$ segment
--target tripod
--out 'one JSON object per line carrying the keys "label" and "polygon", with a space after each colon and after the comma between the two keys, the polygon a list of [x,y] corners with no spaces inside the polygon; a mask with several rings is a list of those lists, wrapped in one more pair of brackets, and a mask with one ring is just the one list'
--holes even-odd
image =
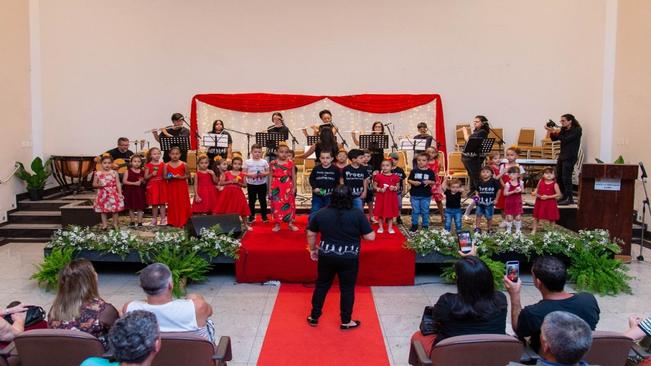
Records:
{"label": "tripod", "polygon": [[391,148],[393,153],[394,152],[398,149],[398,147],[396,143],[390,125],[391,127],[392,123],[387,123],[382,125],[386,127],[392,142]]}
{"label": "tripod", "polygon": [[642,162],[638,162],[642,172],[641,178],[645,198],[643,201],[642,212],[642,230],[640,238],[640,250],[639,255],[637,258],[638,261],[644,261],[643,251],[645,240],[646,225],[645,221],[646,211],[648,207],[651,213],[651,208],[648,194],[646,185],[648,177],[644,166]]}
{"label": "tripod", "polygon": [[250,139],[253,135],[247,132],[243,132],[236,130],[224,128],[225,131],[228,131],[239,134],[244,135],[247,137],[247,157],[250,158]]}

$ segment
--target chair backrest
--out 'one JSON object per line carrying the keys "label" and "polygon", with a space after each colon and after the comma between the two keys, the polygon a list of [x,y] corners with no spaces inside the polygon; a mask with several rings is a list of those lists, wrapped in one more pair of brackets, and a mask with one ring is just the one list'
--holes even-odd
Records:
{"label": "chair backrest", "polygon": [[452,337],[445,339],[437,344],[432,350],[431,354],[432,366],[439,366],[456,365],[473,366],[507,365],[509,362],[519,360],[523,351],[523,345],[514,337],[506,335],[492,334],[479,334],[477,335],[468,335]]}
{"label": "chair backrest", "polygon": [[453,172],[465,171],[466,169],[464,165],[463,164],[461,157],[462,157],[461,152],[449,152],[448,155],[448,161],[447,168],[448,172],[452,171]]}
{"label": "chair backrest", "polygon": [[305,173],[309,173],[314,168],[316,163],[315,159],[305,159],[304,162]]}
{"label": "chair backrest", "polygon": [[46,329],[40,329],[27,331],[17,336],[14,340],[19,357],[23,366],[49,366],[53,365],[62,366],[78,366],[86,359],[90,357],[101,357],[105,351],[101,343],[96,337],[84,332],[72,330]]}
{"label": "chair backrest", "polygon": [[455,126],[456,144],[461,146],[465,145],[465,141],[464,137],[463,132],[459,131],[461,128],[465,127],[470,128],[470,124],[464,123],[460,123]]}
{"label": "chair backrest", "polygon": [[446,167],[447,163],[446,165],[445,153],[444,155],[443,152],[439,152],[437,159],[439,163],[439,172],[434,172],[438,174],[440,173],[444,173],[447,171]]}
{"label": "chair backrest", "polygon": [[584,359],[587,363],[603,366],[620,366],[625,364],[630,350],[634,342],[629,338],[620,333],[605,331],[595,331],[593,334],[593,341],[590,349],[585,356]]}
{"label": "chair backrest", "polygon": [[535,138],[535,129],[527,128],[522,128],[519,133],[517,145],[520,146],[534,146]]}
{"label": "chair backrest", "polygon": [[301,157],[299,157],[301,154],[302,156],[305,151],[303,150],[295,150],[295,157],[293,160],[294,164],[297,166],[303,165],[305,159]]}
{"label": "chair backrest", "polygon": [[170,332],[168,333],[161,333],[161,350],[156,356],[153,362],[153,366],[170,366],[181,365],[204,366],[215,366],[215,362],[212,357],[215,353],[215,345],[208,340],[196,334],[187,332]]}

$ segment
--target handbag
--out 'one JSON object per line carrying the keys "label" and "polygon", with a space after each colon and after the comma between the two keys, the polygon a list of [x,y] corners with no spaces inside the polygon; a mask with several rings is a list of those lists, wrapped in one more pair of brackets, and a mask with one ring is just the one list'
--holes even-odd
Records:
{"label": "handbag", "polygon": [[[26,307],[25,327],[28,327],[37,323],[45,320],[46,316],[46,313],[42,307],[38,306],[31,305],[27,305]],[[3,317],[8,323],[13,324],[12,314],[7,314]]]}
{"label": "handbag", "polygon": [[421,321],[419,328],[420,328],[420,332],[424,335],[431,335],[437,332],[433,315],[434,307],[432,306],[426,306],[424,309]]}

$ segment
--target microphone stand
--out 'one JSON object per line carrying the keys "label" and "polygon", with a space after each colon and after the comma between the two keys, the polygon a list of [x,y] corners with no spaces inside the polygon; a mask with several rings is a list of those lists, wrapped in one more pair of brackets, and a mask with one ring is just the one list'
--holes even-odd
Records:
{"label": "microphone stand", "polygon": [[494,132],[492,133],[497,137],[499,146],[500,146],[500,151],[503,152],[503,146],[506,145],[505,141],[491,128],[489,124],[487,124],[488,128],[490,132]]}
{"label": "microphone stand", "polygon": [[288,128],[289,135],[291,136],[292,144],[292,150],[296,151],[295,150],[295,145],[299,143],[299,142],[291,131],[292,130]]}
{"label": "microphone stand", "polygon": [[391,130],[390,125],[392,124],[388,123],[387,124],[383,124],[383,126],[387,127],[387,130],[392,141],[392,147],[391,145],[392,152],[394,152],[396,151],[398,147],[395,141],[394,136]]}
{"label": "microphone stand", "polygon": [[247,157],[250,158],[250,139],[253,135],[247,132],[244,132],[236,130],[225,128],[222,130],[228,131],[242,135],[245,135],[247,138]]}
{"label": "microphone stand", "polygon": [[643,201],[642,212],[642,229],[640,241],[640,250],[639,255],[637,258],[638,261],[644,261],[643,251],[645,240],[646,224],[645,222],[646,210],[648,207],[651,213],[651,208],[648,194],[646,185],[647,181],[647,175],[646,171],[642,162],[639,163],[642,171],[641,179],[642,181],[643,190],[645,197]]}

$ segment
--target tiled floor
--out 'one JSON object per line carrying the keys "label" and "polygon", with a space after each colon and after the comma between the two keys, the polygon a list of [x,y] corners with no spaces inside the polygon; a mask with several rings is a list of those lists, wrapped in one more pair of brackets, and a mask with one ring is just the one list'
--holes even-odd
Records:
{"label": "tiled floor", "polygon": [[[255,365],[259,354],[277,293],[278,287],[235,283],[232,275],[211,275],[206,283],[190,286],[190,291],[202,293],[211,302],[215,311],[213,317],[219,335],[228,335],[232,337],[234,354],[233,365]],[[376,307],[384,336],[388,355],[393,365],[406,365],[410,335],[417,329],[424,306],[434,303],[441,294],[455,290],[454,286],[441,284],[437,275],[421,275],[416,278],[417,285],[408,287],[374,287],[373,291]],[[34,271],[34,266],[41,261],[43,244],[12,243],[0,247],[0,262],[2,286],[0,290],[0,304],[6,304],[16,299],[29,303],[38,304],[49,310],[54,295],[41,289],[29,278]],[[634,294],[597,298],[603,313],[597,329],[610,330],[624,330],[629,314],[651,316],[651,262],[636,263],[630,264],[630,273],[637,278],[632,283]],[[120,308],[127,301],[143,297],[136,276],[132,272],[100,271],[100,293],[108,301]],[[530,277],[524,276],[523,301],[524,305],[539,301],[539,294],[530,282]]]}

